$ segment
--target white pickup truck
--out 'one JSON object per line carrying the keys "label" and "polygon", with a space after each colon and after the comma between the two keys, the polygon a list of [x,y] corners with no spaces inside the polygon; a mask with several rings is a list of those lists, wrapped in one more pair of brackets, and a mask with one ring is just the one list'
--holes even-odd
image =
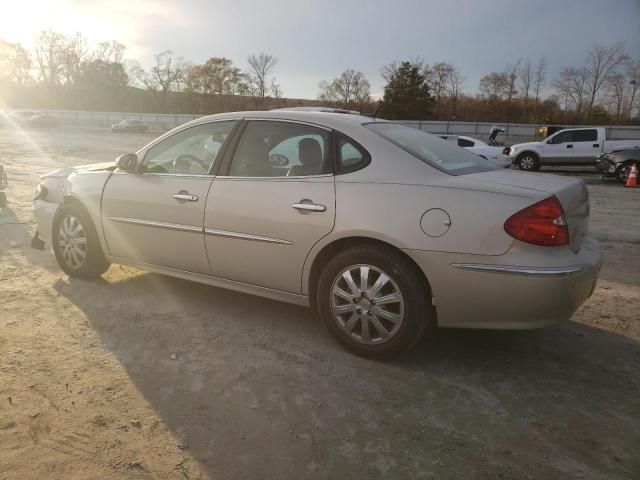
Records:
{"label": "white pickup truck", "polygon": [[516,144],[504,149],[505,153],[512,159],[512,163],[521,169],[531,171],[539,169],[541,165],[594,165],[596,156],[601,153],[624,149],[640,147],[640,140],[607,140],[605,127],[591,127],[589,128],[574,128],[561,130],[540,141]]}

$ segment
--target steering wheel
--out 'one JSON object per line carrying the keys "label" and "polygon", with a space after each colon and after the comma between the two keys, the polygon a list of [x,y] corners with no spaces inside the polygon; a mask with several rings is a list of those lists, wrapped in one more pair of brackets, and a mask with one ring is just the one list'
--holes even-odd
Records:
{"label": "steering wheel", "polygon": [[198,165],[205,173],[208,172],[208,166],[205,162],[193,155],[189,154],[182,154],[175,158],[173,162],[173,171],[188,171],[190,170],[189,166],[194,164]]}

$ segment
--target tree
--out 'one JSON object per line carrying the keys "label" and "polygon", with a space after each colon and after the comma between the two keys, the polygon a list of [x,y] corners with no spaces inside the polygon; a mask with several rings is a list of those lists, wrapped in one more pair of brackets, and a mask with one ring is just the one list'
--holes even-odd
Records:
{"label": "tree", "polygon": [[59,51],[60,71],[65,87],[70,88],[76,80],[80,70],[80,66],[89,53],[88,41],[80,32],[72,36],[63,36],[62,44]]}
{"label": "tree", "polygon": [[605,81],[617,72],[618,67],[624,64],[629,58],[626,51],[626,46],[624,42],[618,42],[610,47],[595,45],[587,56],[587,83],[589,91],[589,101],[587,114],[587,118],[591,119],[591,115],[595,100],[597,95]]}
{"label": "tree", "polygon": [[511,104],[513,97],[517,94],[516,85],[516,81],[518,77],[518,72],[520,67],[521,59],[518,59],[515,63],[510,65],[507,67],[508,83],[507,97],[506,114],[506,122],[510,122],[510,112]]}
{"label": "tree", "polygon": [[0,81],[11,83],[21,86],[26,84],[30,79],[29,71],[32,65],[32,61],[28,51],[19,43],[13,44],[0,40]]}
{"label": "tree", "polygon": [[521,93],[523,98],[523,117],[526,117],[526,113],[528,105],[530,91],[532,84],[532,68],[531,63],[528,58],[524,63],[520,69],[519,76],[520,80],[519,84]]}
{"label": "tree", "polygon": [[434,101],[430,91],[427,76],[419,63],[414,63],[404,60],[390,77],[384,91],[384,95],[380,105],[380,112],[382,116],[391,119],[397,119],[418,120],[427,117],[433,109]]}
{"label": "tree", "polygon": [[561,70],[560,75],[553,83],[554,88],[558,91],[559,96],[564,100],[566,113],[569,102],[574,104],[577,120],[581,120],[588,87],[588,78],[589,74],[586,68],[566,67]]}
{"label": "tree", "polygon": [[504,72],[493,72],[481,78],[479,85],[480,95],[490,100],[502,100],[506,97],[510,84],[510,79],[508,73]]}
{"label": "tree", "polygon": [[605,87],[608,95],[615,110],[614,116],[616,123],[620,123],[622,119],[623,113],[626,90],[626,78],[622,73],[617,73],[610,76],[606,79]]}
{"label": "tree", "polygon": [[537,122],[537,110],[541,92],[543,90],[546,78],[547,60],[545,56],[541,56],[535,68],[533,82],[533,86],[535,94],[534,107],[534,122]]}
{"label": "tree", "polygon": [[48,85],[51,91],[55,86],[59,85],[62,60],[62,51],[64,47],[65,39],[64,35],[51,30],[46,31],[42,31],[36,39],[35,46],[35,52],[39,75],[42,82]]}
{"label": "tree", "polygon": [[640,86],[640,60],[636,60],[634,61],[630,61],[627,66],[627,76],[629,79],[630,91],[628,104],[627,109],[627,122],[631,119],[634,106],[634,103],[637,99],[636,94],[637,90]]}
{"label": "tree", "polygon": [[272,55],[264,53],[257,54],[251,54],[247,59],[250,69],[249,81],[253,85],[250,85],[249,90],[254,98],[254,100],[263,110],[265,105],[265,99],[269,86],[269,75],[277,63],[277,58]]}
{"label": "tree", "polygon": [[344,108],[356,108],[360,109],[366,104],[370,103],[370,84],[362,72],[347,69],[330,82],[322,81],[319,86],[320,90],[318,99],[338,106]]}
{"label": "tree", "polygon": [[452,108],[452,116],[455,117],[456,115],[456,110],[457,102],[458,98],[461,93],[463,84],[465,79],[461,74],[458,68],[452,65],[450,69],[449,69],[447,81],[447,94],[451,100]]}

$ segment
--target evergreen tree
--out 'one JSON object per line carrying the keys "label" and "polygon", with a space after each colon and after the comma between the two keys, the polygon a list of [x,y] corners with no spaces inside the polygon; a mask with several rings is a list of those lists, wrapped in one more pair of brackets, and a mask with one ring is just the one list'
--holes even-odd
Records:
{"label": "evergreen tree", "polygon": [[428,83],[428,78],[426,73],[419,64],[404,61],[389,76],[387,85],[385,86],[384,95],[380,105],[380,116],[388,119],[409,120],[418,120],[423,119],[430,115],[435,102],[431,94]]}

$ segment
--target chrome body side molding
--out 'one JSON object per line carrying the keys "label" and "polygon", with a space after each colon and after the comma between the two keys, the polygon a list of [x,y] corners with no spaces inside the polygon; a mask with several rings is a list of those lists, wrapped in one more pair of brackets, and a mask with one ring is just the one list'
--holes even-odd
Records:
{"label": "chrome body side molding", "polygon": [[205,284],[220,288],[231,290],[258,296],[274,300],[308,307],[310,304],[308,296],[268,288],[220,278],[152,264],[110,256],[105,256],[108,261],[112,263],[126,265],[143,270]]}
{"label": "chrome body side molding", "polygon": [[287,240],[274,238],[270,237],[260,236],[243,233],[221,230],[206,228],[205,227],[204,232],[207,235],[229,238],[239,239],[260,242],[278,244],[288,245],[292,245],[294,243]]}
{"label": "chrome body side molding", "polygon": [[457,269],[483,272],[524,276],[549,278],[550,277],[567,277],[581,272],[586,268],[582,266],[551,268],[527,267],[504,266],[500,265],[474,264],[459,264],[455,263],[450,266]]}
{"label": "chrome body side molding", "polygon": [[162,229],[188,232],[195,233],[202,233],[203,229],[200,227],[188,225],[170,223],[147,220],[136,219],[124,217],[106,217],[111,221],[121,223],[143,226]]}

